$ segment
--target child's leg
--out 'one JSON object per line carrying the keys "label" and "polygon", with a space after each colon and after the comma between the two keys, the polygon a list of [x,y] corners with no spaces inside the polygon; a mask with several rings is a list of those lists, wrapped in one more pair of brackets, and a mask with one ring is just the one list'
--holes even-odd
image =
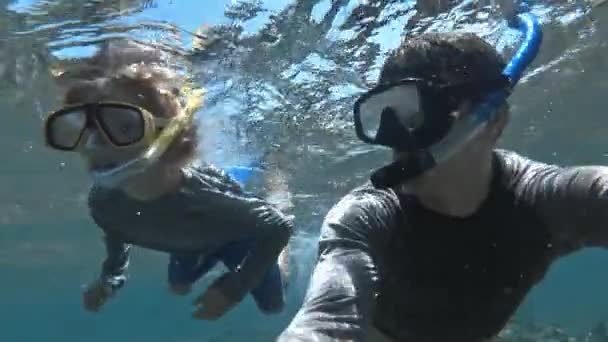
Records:
{"label": "child's leg", "polygon": [[215,258],[205,256],[201,254],[187,254],[179,255],[171,254],[168,266],[168,280],[171,291],[176,294],[180,295],[184,295],[190,292],[191,288],[191,285],[199,279],[213,267],[217,261]]}
{"label": "child's leg", "polygon": [[[267,314],[279,312],[284,308],[284,287],[280,269],[278,263],[274,263],[266,272],[264,276],[256,288],[250,291],[259,309]],[[249,252],[253,244],[249,241],[244,241],[231,244],[221,249],[218,258],[231,270],[235,270],[242,262]]]}
{"label": "child's leg", "polygon": [[285,291],[284,281],[281,275],[281,272],[278,264],[273,264],[271,268],[266,273],[264,277],[259,284],[251,293],[259,309],[266,314],[280,313],[285,305]]}

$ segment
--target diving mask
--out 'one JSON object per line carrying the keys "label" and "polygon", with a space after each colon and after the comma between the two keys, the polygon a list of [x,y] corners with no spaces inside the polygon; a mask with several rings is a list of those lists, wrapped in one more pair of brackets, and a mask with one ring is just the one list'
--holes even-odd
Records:
{"label": "diving mask", "polygon": [[149,147],[136,158],[110,169],[94,170],[93,175],[97,184],[107,187],[116,187],[129,178],[143,172],[163,155],[177,136],[189,127],[196,111],[202,104],[204,90],[185,88],[181,91],[187,94],[187,101],[182,113],[172,118],[157,118],[143,108],[129,104],[116,102],[102,102],[90,104],[80,104],[64,108],[52,113],[47,117],[45,125],[45,135],[47,144],[53,148],[66,151],[75,151],[83,141],[83,136],[89,127],[96,127],[103,137],[113,146],[118,148],[142,144]]}
{"label": "diving mask", "polygon": [[509,79],[503,75],[493,79],[479,80],[445,84],[434,81],[417,78],[407,78],[393,83],[383,84],[374,88],[363,95],[354,104],[354,117],[356,132],[361,140],[368,143],[381,145],[409,152],[430,147],[442,139],[452,127],[454,118],[451,113],[457,110],[462,101],[466,99],[477,102],[490,92],[508,87]]}
{"label": "diving mask", "polygon": [[106,101],[108,102],[87,103],[71,105],[54,112],[47,117],[45,125],[45,136],[47,144],[53,148],[65,151],[74,151],[79,149],[91,128],[95,128],[110,145],[116,148],[131,147],[138,144],[144,144],[149,145],[156,137],[157,131],[167,125],[171,119],[155,117],[146,110],[138,106],[126,103]]}

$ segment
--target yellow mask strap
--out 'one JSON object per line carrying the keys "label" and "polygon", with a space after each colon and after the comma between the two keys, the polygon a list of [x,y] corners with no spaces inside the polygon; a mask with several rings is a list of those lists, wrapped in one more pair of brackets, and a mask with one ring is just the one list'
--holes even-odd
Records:
{"label": "yellow mask strap", "polygon": [[184,108],[179,115],[171,119],[170,123],[163,129],[158,137],[151,145],[144,154],[142,158],[149,159],[157,159],[165,152],[178,135],[187,129],[191,125],[195,112],[202,107],[203,102],[206,91],[202,88],[183,87],[181,92],[186,94],[186,103]]}

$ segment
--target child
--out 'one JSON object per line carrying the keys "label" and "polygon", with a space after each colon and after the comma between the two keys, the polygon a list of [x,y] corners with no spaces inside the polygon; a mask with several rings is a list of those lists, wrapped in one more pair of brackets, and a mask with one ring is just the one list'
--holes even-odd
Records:
{"label": "child", "polygon": [[126,41],[108,42],[82,66],[56,75],[59,84],[67,88],[64,99],[64,107],[50,114],[46,121],[45,133],[47,144],[54,149],[77,152],[84,158],[90,171],[96,178],[89,195],[90,213],[97,225],[104,231],[107,257],[103,263],[100,276],[86,288],[83,295],[84,307],[90,311],[96,311],[125,284],[131,245],[171,253],[168,271],[169,284],[174,293],[183,294],[190,292],[191,285],[220,261],[229,269],[197,299],[194,317],[204,319],[218,319],[250,293],[263,313],[280,312],[284,305],[284,271],[277,262],[280,253],[287,245],[293,225],[292,220],[267,201],[243,191],[239,183],[223,171],[209,164],[195,165],[193,161],[197,147],[196,127],[190,118],[195,110],[196,101],[185,107],[179,101],[187,83],[164,60],[158,50]]}

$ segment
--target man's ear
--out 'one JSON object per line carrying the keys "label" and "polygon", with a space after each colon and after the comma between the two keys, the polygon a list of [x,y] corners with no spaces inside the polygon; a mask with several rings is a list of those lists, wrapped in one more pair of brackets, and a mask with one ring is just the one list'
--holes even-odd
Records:
{"label": "man's ear", "polygon": [[449,115],[455,120],[458,120],[463,118],[470,114],[473,109],[472,101],[468,100],[465,100],[458,106],[456,110],[452,111]]}

